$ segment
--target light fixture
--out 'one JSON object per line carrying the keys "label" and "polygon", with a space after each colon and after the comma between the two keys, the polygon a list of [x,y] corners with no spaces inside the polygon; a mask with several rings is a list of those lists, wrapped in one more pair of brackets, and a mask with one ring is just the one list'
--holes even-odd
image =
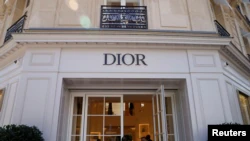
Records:
{"label": "light fixture", "polygon": [[143,108],[145,106],[144,103],[141,103],[141,108]]}

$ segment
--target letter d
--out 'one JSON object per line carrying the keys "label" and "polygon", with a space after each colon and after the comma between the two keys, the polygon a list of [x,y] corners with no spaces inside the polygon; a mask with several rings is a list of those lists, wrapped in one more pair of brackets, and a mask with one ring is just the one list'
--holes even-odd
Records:
{"label": "letter d", "polygon": [[[104,56],[104,64],[102,65],[111,65],[115,63],[116,59],[115,55],[109,53],[105,53]],[[113,62],[112,63],[108,63],[108,55],[113,57]]]}

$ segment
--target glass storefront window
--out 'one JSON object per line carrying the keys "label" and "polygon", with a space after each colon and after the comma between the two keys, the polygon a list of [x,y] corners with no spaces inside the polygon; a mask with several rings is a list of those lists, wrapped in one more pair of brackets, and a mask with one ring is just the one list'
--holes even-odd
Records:
{"label": "glass storefront window", "polygon": [[250,104],[249,100],[249,96],[246,95],[241,92],[239,92],[239,100],[241,112],[242,116],[243,124],[250,124],[250,107],[249,102]]}
{"label": "glass storefront window", "polygon": [[3,103],[4,95],[4,89],[1,89],[0,92],[0,111],[1,113]]}
{"label": "glass storefront window", "polygon": [[[69,134],[69,140],[74,141],[120,141],[124,137],[128,137],[135,141],[139,141],[143,138],[148,137],[155,140],[163,141],[167,134],[168,141],[175,141],[176,137],[175,126],[175,110],[173,104],[173,95],[169,96],[162,96],[163,100],[162,101],[159,94],[155,95],[134,95],[87,95],[85,101],[85,95],[73,95],[71,112],[70,119],[71,117],[70,123],[71,122]],[[165,132],[164,125],[165,120],[167,124],[167,132]],[[166,112],[164,112],[163,108],[166,108]]]}

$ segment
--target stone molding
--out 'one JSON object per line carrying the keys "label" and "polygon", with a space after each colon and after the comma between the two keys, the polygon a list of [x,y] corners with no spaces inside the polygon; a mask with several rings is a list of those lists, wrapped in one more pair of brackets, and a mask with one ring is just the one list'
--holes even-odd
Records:
{"label": "stone molding", "polygon": [[215,50],[219,50],[223,54],[229,58],[245,72],[250,72],[250,63],[248,59],[236,49],[236,48],[231,42],[233,38],[226,38],[210,34],[203,34],[181,33],[177,33],[145,32],[136,34],[136,32],[116,31],[101,31],[93,32],[89,31],[85,32],[68,32],[64,31],[60,32],[56,31],[57,32],[29,32],[25,31],[27,32],[13,34],[13,38],[4,45],[0,50],[0,61],[17,51],[23,46],[30,47],[47,47],[66,48],[71,47],[90,48],[101,48],[105,47],[114,48],[146,48],[153,49],[157,48],[172,49],[189,49],[208,50],[212,49]]}

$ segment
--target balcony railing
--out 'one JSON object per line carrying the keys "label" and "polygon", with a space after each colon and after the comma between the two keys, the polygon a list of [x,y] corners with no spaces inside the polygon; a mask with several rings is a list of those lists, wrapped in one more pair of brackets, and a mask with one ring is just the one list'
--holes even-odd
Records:
{"label": "balcony railing", "polygon": [[4,43],[8,41],[8,40],[12,38],[12,35],[10,34],[15,33],[19,33],[23,31],[24,23],[25,23],[26,15],[23,16],[17,21],[9,28],[7,30],[6,37],[5,35]]}
{"label": "balcony railing", "polygon": [[216,20],[214,21],[217,28],[218,33],[220,36],[229,37],[230,35],[226,29]]}
{"label": "balcony railing", "polygon": [[125,29],[148,29],[147,12],[147,7],[145,6],[137,6],[133,7],[127,6],[101,6],[100,26],[100,28],[106,28]]}
{"label": "balcony railing", "polygon": [[241,9],[239,5],[237,5],[236,8],[239,13],[242,14]]}
{"label": "balcony railing", "polygon": [[246,15],[244,16],[248,24],[249,25],[250,25],[250,21],[248,17]]}
{"label": "balcony railing", "polygon": [[246,22],[250,27],[250,21],[248,17],[246,16],[248,15],[243,15],[243,14],[240,9],[240,6],[238,5],[237,4],[236,8],[238,12],[241,16]]}

